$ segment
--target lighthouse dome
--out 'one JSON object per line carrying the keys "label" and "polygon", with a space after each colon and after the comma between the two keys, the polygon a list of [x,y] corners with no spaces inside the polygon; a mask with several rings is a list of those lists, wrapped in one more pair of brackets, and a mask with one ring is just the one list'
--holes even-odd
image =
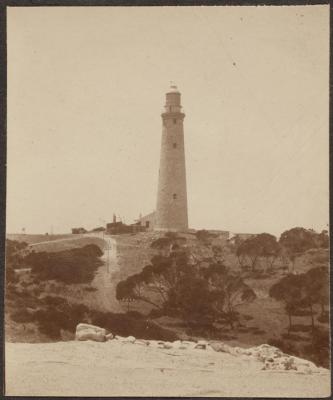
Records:
{"label": "lighthouse dome", "polygon": [[173,82],[171,82],[169,91],[167,92],[170,93],[180,93],[178,89],[176,84]]}

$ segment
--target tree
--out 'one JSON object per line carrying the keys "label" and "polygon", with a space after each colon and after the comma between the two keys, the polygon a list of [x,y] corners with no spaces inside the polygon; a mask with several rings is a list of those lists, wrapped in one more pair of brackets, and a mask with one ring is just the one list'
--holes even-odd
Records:
{"label": "tree", "polygon": [[169,292],[169,299],[165,307],[166,313],[171,314],[179,314],[182,318],[188,322],[206,322],[211,320],[211,311],[210,294],[207,280],[206,280],[199,276],[188,274],[190,275],[183,276]]}
{"label": "tree", "polygon": [[156,308],[161,309],[166,308],[170,296],[171,290],[175,288],[182,277],[189,272],[189,269],[186,256],[182,253],[176,253],[171,256],[167,257],[159,255],[153,257],[150,264],[144,267],[140,273],[129,277],[124,281],[118,283],[116,291],[116,298],[119,300],[132,299],[142,301]]}
{"label": "tree", "polygon": [[325,249],[329,248],[329,240],[328,231],[326,230],[321,230],[323,231],[319,234],[316,234],[314,238],[314,239],[316,243],[317,247],[321,248],[325,248]]}
{"label": "tree", "polygon": [[329,241],[327,231],[323,231],[319,234],[311,229],[307,229],[299,227],[295,227],[282,233],[280,238],[279,243],[287,252],[289,258],[292,264],[292,268],[294,269],[296,259],[301,255],[308,250],[315,248],[327,248]]}
{"label": "tree", "polygon": [[303,280],[303,291],[304,295],[303,306],[308,307],[310,311],[312,331],[315,327],[314,318],[314,312],[313,308],[315,304],[321,305],[322,316],[325,312],[325,305],[329,305],[329,281],[328,268],[324,267],[310,269],[307,273],[301,275]]}
{"label": "tree", "polygon": [[208,282],[210,289],[210,297],[211,305],[215,314],[215,317],[224,319],[229,323],[231,328],[234,328],[233,322],[238,319],[236,310],[238,306],[243,305],[241,304],[252,302],[256,297],[255,293],[242,279],[239,275],[231,274],[225,266],[221,264],[213,264],[203,272]]}
{"label": "tree", "polygon": [[134,299],[142,301],[158,309],[165,315],[177,315],[188,321],[212,321],[217,319],[227,321],[233,329],[233,323],[237,318],[236,308],[241,304],[252,301],[256,297],[253,290],[238,276],[229,273],[226,267],[221,264],[212,264],[208,267],[200,267],[200,263],[196,264],[188,264],[186,254],[179,253],[169,257],[157,256],[153,257],[151,264],[144,267],[141,273],[131,276],[117,285],[116,296],[118,300]]}
{"label": "tree", "polygon": [[28,246],[29,245],[25,242],[21,242],[13,240],[7,239],[6,240],[6,267],[9,268],[17,268],[21,266],[24,258],[24,250],[26,250]]}
{"label": "tree", "polygon": [[203,229],[201,230],[196,231],[196,237],[197,239],[205,244],[207,244],[209,243],[210,235],[209,231]]}
{"label": "tree", "polygon": [[258,249],[256,245],[258,243],[252,239],[254,238],[250,238],[241,243],[237,249],[236,252],[239,262],[241,266],[244,266],[247,262],[248,259],[253,273],[255,271],[256,263],[257,265],[258,255]]}
{"label": "tree", "polygon": [[276,300],[284,303],[285,309],[288,316],[289,324],[288,332],[292,329],[292,316],[297,309],[302,303],[304,299],[303,286],[303,278],[299,275],[294,275],[290,274],[282,279],[271,287],[269,291],[269,295]]}
{"label": "tree", "polygon": [[289,319],[289,332],[292,326],[291,315],[297,315],[299,309],[308,308],[310,312],[312,332],[315,328],[314,315],[314,305],[317,304],[321,306],[323,315],[325,311],[325,305],[329,305],[329,282],[328,269],[325,267],[321,267],[317,268],[313,268],[306,273],[295,275],[291,274],[283,278],[271,287],[269,293],[272,298],[284,302],[286,311]]}
{"label": "tree", "polygon": [[280,251],[280,247],[276,239],[276,237],[267,233],[263,233],[255,236],[246,240],[240,244],[236,252],[236,254],[241,265],[244,265],[245,260],[247,257],[250,261],[252,272],[254,272],[258,262],[261,258],[265,263],[266,269],[271,269],[275,261],[278,256]]}

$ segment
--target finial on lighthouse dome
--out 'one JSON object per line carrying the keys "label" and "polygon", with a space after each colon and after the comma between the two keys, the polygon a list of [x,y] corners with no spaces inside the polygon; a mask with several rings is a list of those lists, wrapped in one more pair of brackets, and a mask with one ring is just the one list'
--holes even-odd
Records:
{"label": "finial on lighthouse dome", "polygon": [[169,92],[178,93],[179,93],[177,86],[175,83],[176,82],[170,81],[170,88]]}

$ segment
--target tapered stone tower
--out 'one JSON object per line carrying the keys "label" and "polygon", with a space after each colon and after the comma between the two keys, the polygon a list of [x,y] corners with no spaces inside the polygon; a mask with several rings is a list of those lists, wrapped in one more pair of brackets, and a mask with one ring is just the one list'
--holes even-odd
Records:
{"label": "tapered stone tower", "polygon": [[155,230],[176,231],[183,231],[188,229],[187,197],[184,141],[183,122],[185,115],[181,110],[181,95],[176,86],[172,85],[166,96],[165,110],[162,114],[162,119],[163,125],[161,147],[159,177],[157,203],[155,219]]}

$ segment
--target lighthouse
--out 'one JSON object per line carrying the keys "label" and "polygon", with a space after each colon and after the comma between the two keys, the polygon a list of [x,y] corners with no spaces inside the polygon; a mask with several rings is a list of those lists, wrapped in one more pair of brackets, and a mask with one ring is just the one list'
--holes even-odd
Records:
{"label": "lighthouse", "polygon": [[187,197],[186,180],[184,137],[183,123],[185,115],[182,111],[181,100],[181,95],[176,85],[172,84],[169,91],[166,94],[165,110],[162,114],[162,134],[157,198],[157,202],[154,230],[171,231],[183,231],[188,229]]}

